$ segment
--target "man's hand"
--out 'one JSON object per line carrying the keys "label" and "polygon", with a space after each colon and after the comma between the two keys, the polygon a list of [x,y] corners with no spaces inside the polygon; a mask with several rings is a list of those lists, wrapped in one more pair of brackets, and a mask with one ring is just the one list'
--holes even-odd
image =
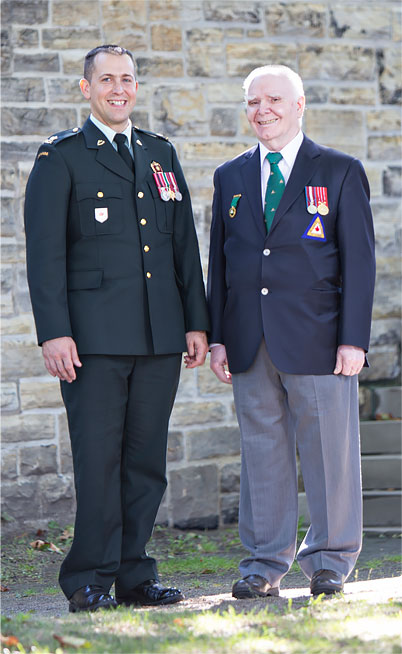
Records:
{"label": "man's hand", "polygon": [[191,331],[186,333],[187,353],[184,358],[186,368],[194,368],[201,365],[205,362],[206,355],[208,351],[208,345],[205,331]]}
{"label": "man's hand", "polygon": [[231,377],[231,373],[229,372],[225,345],[216,345],[211,348],[210,367],[220,381],[224,383],[231,384],[232,382]]}
{"label": "man's hand", "polygon": [[334,370],[334,374],[341,374],[348,376],[359,374],[363,367],[365,358],[365,351],[361,348],[349,345],[341,345],[337,347],[336,365]]}
{"label": "man's hand", "polygon": [[75,342],[71,337],[61,337],[45,341],[42,345],[42,353],[45,361],[45,365],[49,373],[53,376],[70,383],[76,379],[76,375],[74,366],[81,367],[82,365],[79,359]]}

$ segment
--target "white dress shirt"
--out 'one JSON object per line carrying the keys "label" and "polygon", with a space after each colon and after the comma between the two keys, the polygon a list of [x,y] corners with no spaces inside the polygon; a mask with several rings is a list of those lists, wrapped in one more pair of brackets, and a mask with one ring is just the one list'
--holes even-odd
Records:
{"label": "white dress shirt", "polygon": [[[299,133],[279,152],[283,157],[279,163],[279,168],[284,178],[285,184],[288,182],[295,160],[303,140],[303,133],[300,129]],[[260,142],[259,143],[261,170],[261,188],[262,206],[264,210],[265,198],[267,184],[270,172],[270,165],[265,156],[271,151],[267,147]]]}
{"label": "white dress shirt", "polygon": [[[110,142],[116,151],[118,151],[117,144],[114,140],[114,138],[117,132],[115,131],[107,125],[106,125],[99,120],[91,113],[90,115],[90,119],[96,127],[98,127]],[[128,143],[128,150],[133,158],[133,151],[131,143],[132,129],[132,123],[130,119],[128,119],[128,124],[126,128],[122,133],[127,137]]]}

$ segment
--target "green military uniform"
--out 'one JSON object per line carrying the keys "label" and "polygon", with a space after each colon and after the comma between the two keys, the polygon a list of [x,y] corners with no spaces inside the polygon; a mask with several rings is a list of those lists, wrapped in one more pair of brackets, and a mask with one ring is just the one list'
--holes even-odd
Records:
{"label": "green military uniform", "polygon": [[[174,147],[163,137],[134,128],[132,138],[135,172],[131,171],[102,132],[88,119],[82,129],[75,128],[49,138],[40,148],[27,185],[25,208],[28,278],[39,343],[65,335],[74,338],[82,364],[73,383],[60,382],[70,427],[77,497],[76,534],[72,548],[63,565],[59,581],[67,597],[83,584],[98,584],[108,590],[114,579],[122,592],[150,578],[156,578],[155,562],[144,552],[166,484],[165,457],[168,421],[176,392],[182,351],[186,350],[185,332],[209,329],[201,268],[189,194]],[[174,172],[182,199],[162,200],[153,173],[156,162],[164,172]]]}

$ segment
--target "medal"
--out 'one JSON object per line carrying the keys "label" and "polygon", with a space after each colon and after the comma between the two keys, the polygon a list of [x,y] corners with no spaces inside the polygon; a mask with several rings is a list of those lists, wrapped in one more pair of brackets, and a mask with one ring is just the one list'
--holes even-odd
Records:
{"label": "medal", "polygon": [[241,194],[237,194],[233,196],[229,210],[229,216],[230,218],[234,218],[236,216],[238,203],[241,197]]}
{"label": "medal", "polygon": [[163,201],[169,201],[170,197],[169,191],[167,188],[158,186],[158,191],[159,189],[160,196]]}
{"label": "medal", "polygon": [[175,197],[177,201],[181,201],[182,200],[182,196],[181,192],[177,190],[176,192],[175,190]]}
{"label": "medal", "polygon": [[306,205],[308,213],[314,215],[319,214],[322,216],[329,214],[327,187],[311,186],[305,186]]}
{"label": "medal", "polygon": [[314,203],[312,203],[308,205],[307,210],[310,214],[315,214],[317,212],[317,208]]}
{"label": "medal", "polygon": [[329,212],[329,210],[325,203],[320,203],[318,206],[317,210],[320,215],[327,215]]}
{"label": "medal", "polygon": [[236,214],[236,208],[233,206],[231,206],[229,210],[229,216],[230,218],[234,218]]}

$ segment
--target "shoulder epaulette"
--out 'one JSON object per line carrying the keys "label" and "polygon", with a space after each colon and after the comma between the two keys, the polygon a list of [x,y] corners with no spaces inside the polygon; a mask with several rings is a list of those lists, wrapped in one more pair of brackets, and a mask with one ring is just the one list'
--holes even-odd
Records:
{"label": "shoulder epaulette", "polygon": [[74,127],[74,128],[62,131],[49,137],[49,138],[44,141],[44,144],[53,145],[55,145],[60,142],[66,138],[73,136],[77,134],[82,130],[78,127]]}
{"label": "shoulder epaulette", "polygon": [[146,134],[155,138],[159,138],[166,141],[169,141],[169,139],[163,135],[159,133],[155,133],[147,130],[142,129],[135,125],[134,128],[137,131]]}

